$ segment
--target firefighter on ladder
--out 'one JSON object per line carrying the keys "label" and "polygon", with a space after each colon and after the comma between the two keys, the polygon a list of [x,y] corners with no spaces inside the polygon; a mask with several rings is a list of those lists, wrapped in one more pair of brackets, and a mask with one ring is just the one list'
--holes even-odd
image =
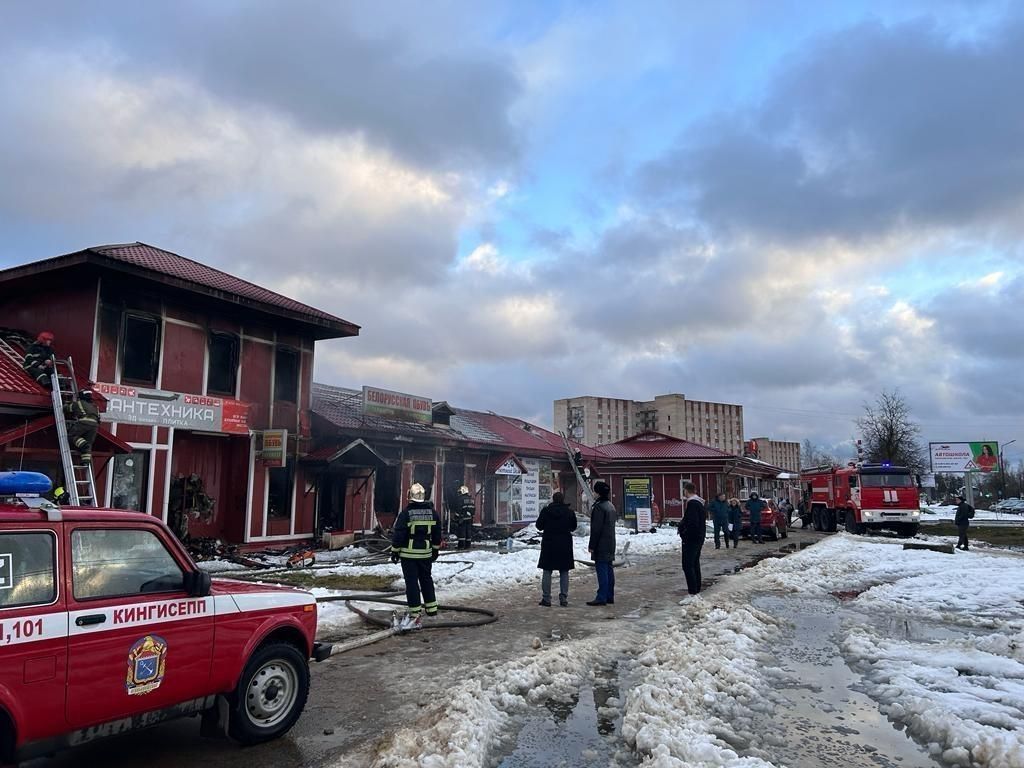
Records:
{"label": "firefighter on ladder", "polygon": [[440,519],[431,502],[427,501],[424,486],[415,482],[408,491],[409,504],[399,515],[393,528],[391,558],[392,563],[400,562],[406,586],[407,613],[398,626],[401,631],[420,628],[423,611],[430,617],[439,613],[432,573],[432,564],[438,558],[442,532]]}
{"label": "firefighter on ladder", "polygon": [[458,542],[457,549],[471,549],[471,538],[475,513],[475,504],[467,486],[463,485],[458,490],[458,497],[453,511]]}
{"label": "firefighter on ladder", "polygon": [[96,436],[100,421],[99,411],[92,401],[92,390],[84,389],[79,392],[77,397],[65,406],[68,440],[70,447],[79,453],[82,462],[88,464],[92,462],[92,446]]}
{"label": "firefighter on ladder", "polygon": [[47,389],[51,389],[51,375],[54,369],[54,354],[52,345],[55,338],[53,333],[49,331],[41,331],[35,340],[26,350],[22,368],[41,386]]}

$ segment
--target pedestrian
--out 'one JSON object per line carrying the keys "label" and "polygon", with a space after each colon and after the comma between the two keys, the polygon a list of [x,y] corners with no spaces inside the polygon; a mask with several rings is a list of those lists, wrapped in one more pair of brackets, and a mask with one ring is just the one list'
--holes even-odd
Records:
{"label": "pedestrian", "polygon": [[958,502],[954,521],[959,533],[959,539],[956,548],[965,551],[969,550],[968,532],[970,521],[975,515],[975,510],[965,499],[963,495],[955,495],[954,499]]}
{"label": "pedestrian", "polygon": [[429,617],[438,614],[438,606],[432,574],[432,564],[438,558],[442,532],[440,519],[431,502],[425,499],[425,489],[420,483],[413,483],[408,492],[408,505],[399,515],[394,526],[392,539],[391,562],[401,564],[406,587],[407,613],[399,625],[400,630],[418,629],[421,625],[421,615],[424,610]]}
{"label": "pedestrian", "polygon": [[536,528],[542,532],[541,546],[538,568],[543,570],[541,583],[542,589],[541,606],[551,607],[551,586],[552,572],[557,570],[559,574],[559,606],[564,607],[568,606],[569,573],[574,567],[573,543],[571,533],[577,528],[578,522],[575,512],[564,502],[564,496],[562,492],[553,493],[552,501],[542,509],[535,524]]}
{"label": "pedestrian", "polygon": [[683,516],[678,529],[682,544],[682,567],[689,595],[699,594],[701,588],[700,554],[706,535],[706,514],[704,500],[696,494],[696,487],[691,481],[683,484],[684,506]]}
{"label": "pedestrian", "polygon": [[55,339],[54,334],[49,331],[41,331],[35,340],[26,350],[22,368],[39,384],[47,389],[52,389],[51,375],[54,369],[54,353],[52,346]]}
{"label": "pedestrian", "polygon": [[738,498],[734,497],[729,500],[729,518],[730,534],[732,538],[734,548],[738,547],[742,525],[742,509]]}
{"label": "pedestrian", "polygon": [[82,389],[75,398],[65,406],[65,415],[67,419],[67,433],[69,446],[79,453],[82,463],[87,464],[92,464],[92,447],[99,427],[100,419],[99,411],[93,401],[92,391],[88,389]]}
{"label": "pedestrian", "polygon": [[594,486],[594,491],[598,497],[591,510],[590,533],[588,549],[595,566],[598,585],[595,599],[587,602],[587,606],[600,606],[614,604],[614,593],[615,579],[613,562],[616,548],[615,531],[617,513],[610,500],[610,487],[605,481],[597,481]]}
{"label": "pedestrian", "polygon": [[713,526],[713,533],[715,545],[715,549],[720,549],[720,532],[724,532],[725,536],[725,545],[727,549],[729,545],[729,506],[726,500],[726,494],[722,492],[715,497],[710,504],[710,509]]}
{"label": "pedestrian", "polygon": [[761,500],[756,492],[751,492],[747,502],[747,508],[749,513],[750,535],[751,541],[757,543],[763,543],[763,538],[761,526],[762,518],[762,512],[766,507],[765,502]]}
{"label": "pedestrian", "polygon": [[463,485],[458,490],[458,494],[453,510],[453,515],[458,542],[457,548],[461,550],[467,550],[471,548],[471,540],[473,524],[473,519],[475,515],[475,504],[467,486]]}

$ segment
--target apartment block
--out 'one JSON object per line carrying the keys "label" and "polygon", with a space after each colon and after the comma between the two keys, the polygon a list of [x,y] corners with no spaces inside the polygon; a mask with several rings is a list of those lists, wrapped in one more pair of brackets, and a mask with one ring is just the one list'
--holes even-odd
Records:
{"label": "apartment block", "polygon": [[756,437],[748,441],[748,447],[756,449],[750,452],[754,457],[790,472],[799,472],[800,466],[800,442],[778,441],[765,437]]}
{"label": "apartment block", "polygon": [[647,401],[587,396],[562,399],[554,401],[554,428],[563,431],[575,439],[590,445],[600,445],[614,442],[644,431],[655,431],[718,449],[736,455],[741,455],[743,448],[743,408],[739,405],[691,400],[680,394],[664,394]]}

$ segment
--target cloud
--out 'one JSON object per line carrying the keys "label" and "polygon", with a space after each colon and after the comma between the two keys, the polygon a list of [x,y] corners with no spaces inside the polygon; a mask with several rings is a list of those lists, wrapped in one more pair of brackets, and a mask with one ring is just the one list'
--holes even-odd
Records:
{"label": "cloud", "polygon": [[648,199],[660,200],[692,213],[722,233],[744,233],[787,243],[813,238],[868,241],[894,231],[999,224],[1014,226],[1024,204],[1024,163],[1020,129],[1024,115],[1017,74],[1024,69],[1024,23],[1009,23],[971,42],[953,39],[925,21],[889,26],[871,22],[822,38],[794,57],[756,106],[718,114],[695,126],[673,151],[643,168],[637,182]]}

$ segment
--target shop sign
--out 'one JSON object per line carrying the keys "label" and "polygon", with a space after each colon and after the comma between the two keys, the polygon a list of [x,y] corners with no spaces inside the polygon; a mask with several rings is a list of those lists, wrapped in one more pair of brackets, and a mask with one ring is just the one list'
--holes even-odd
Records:
{"label": "shop sign", "polygon": [[980,442],[948,443],[929,443],[929,450],[931,462],[931,469],[933,473],[961,473],[975,471],[990,472],[998,468],[998,460],[999,450],[998,443],[994,441],[982,441]]}
{"label": "shop sign", "polygon": [[428,424],[432,423],[432,403],[430,398],[387,390],[363,386],[363,413],[404,421],[424,423]]}
{"label": "shop sign", "polygon": [[249,435],[247,419],[250,404],[229,398],[214,397],[106,383],[98,383],[92,388],[101,394],[108,404],[102,419],[109,422],[156,426],[244,435]]}
{"label": "shop sign", "polygon": [[521,471],[519,466],[514,459],[510,457],[501,465],[495,470],[494,474],[499,475],[521,475]]}
{"label": "shop sign", "polygon": [[[625,520],[634,522],[634,528],[638,530],[649,529],[651,525],[651,514],[652,482],[650,477],[639,477],[637,478],[625,478],[623,482],[624,486],[624,497],[623,506]],[[646,523],[640,523],[641,513]]]}
{"label": "shop sign", "polygon": [[260,457],[266,467],[273,468],[285,467],[287,462],[288,431],[281,429],[264,430],[262,434],[262,445]]}
{"label": "shop sign", "polygon": [[[524,522],[535,521],[539,516],[540,509],[551,501],[552,492],[552,475],[550,461],[530,458],[523,458],[522,462],[527,471],[521,477],[517,494],[516,488],[512,488],[513,496],[518,495],[518,499],[513,501],[513,509],[512,520],[516,522]],[[518,500],[518,510],[514,507]]]}

